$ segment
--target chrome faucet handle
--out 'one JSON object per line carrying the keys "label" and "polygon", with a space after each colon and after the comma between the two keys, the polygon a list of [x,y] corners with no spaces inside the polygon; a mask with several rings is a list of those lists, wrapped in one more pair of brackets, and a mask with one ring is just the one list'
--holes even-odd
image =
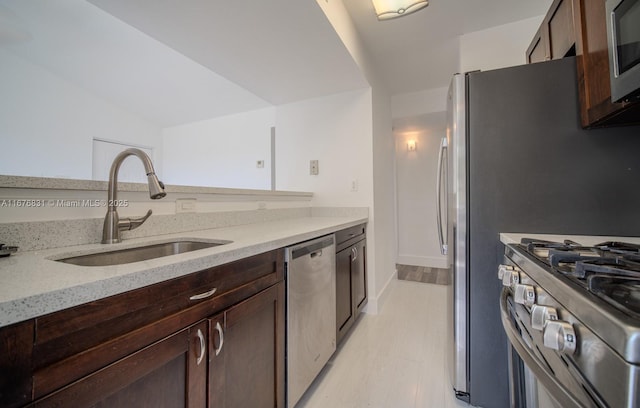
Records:
{"label": "chrome faucet handle", "polygon": [[152,210],[150,208],[147,213],[143,216],[138,218],[123,218],[118,221],[118,229],[122,231],[132,230],[138,227],[144,223],[152,214]]}

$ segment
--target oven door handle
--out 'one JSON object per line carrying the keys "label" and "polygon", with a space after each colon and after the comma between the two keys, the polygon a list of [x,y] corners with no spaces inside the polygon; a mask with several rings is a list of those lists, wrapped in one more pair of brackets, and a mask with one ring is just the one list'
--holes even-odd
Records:
{"label": "oven door handle", "polygon": [[508,310],[507,299],[510,295],[509,288],[504,287],[502,291],[500,298],[501,317],[503,326],[510,343],[522,360],[534,374],[537,380],[541,382],[545,387],[561,405],[564,408],[574,407],[579,408],[583,406],[570,392],[558,382],[554,375],[530,350],[521,338],[515,325],[512,321]]}

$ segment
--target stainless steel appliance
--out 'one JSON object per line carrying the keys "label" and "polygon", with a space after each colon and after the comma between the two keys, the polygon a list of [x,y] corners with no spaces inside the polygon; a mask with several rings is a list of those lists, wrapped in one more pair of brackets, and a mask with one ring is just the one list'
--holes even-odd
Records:
{"label": "stainless steel appliance", "polygon": [[635,99],[640,98],[640,0],[606,0],[606,16],[609,62],[612,101],[617,102],[623,100]]}
{"label": "stainless steel appliance", "polygon": [[500,301],[502,322],[513,349],[511,369],[511,390],[512,406],[527,408],[539,407],[637,407],[640,403],[640,244],[640,238],[634,244],[603,240],[598,237],[582,237],[580,243],[570,240],[555,242],[533,238],[523,238],[520,244],[506,245],[504,263],[499,269],[499,277],[504,286]]}
{"label": "stainless steel appliance", "polygon": [[288,408],[296,404],[336,349],[336,302],[335,281],[336,277],[335,260],[335,235],[329,235],[287,248],[285,254],[287,289],[287,399]]}
{"label": "stainless steel appliance", "polygon": [[438,177],[436,192],[438,233],[442,255],[448,255],[452,263],[452,283],[449,287],[448,317],[449,327],[449,341],[453,346],[453,352],[448,354],[448,364],[450,368],[450,376],[454,391],[459,398],[468,402],[469,393],[468,384],[468,303],[467,280],[468,276],[467,243],[467,162],[466,115],[466,75],[455,74],[449,89],[447,104],[447,122],[446,135],[441,141],[438,162]]}
{"label": "stainless steel appliance", "polygon": [[448,255],[453,276],[448,311],[450,346],[449,364],[452,387],[459,398],[485,408],[509,406],[508,341],[502,326],[499,302],[502,286],[495,278],[495,272],[502,261],[503,249],[497,238],[502,231],[528,231],[532,233],[557,233],[591,235],[640,236],[640,200],[638,155],[640,144],[637,126],[587,130],[580,128],[575,58],[454,76],[449,94],[448,124],[442,161],[441,210],[443,244],[447,244]]}

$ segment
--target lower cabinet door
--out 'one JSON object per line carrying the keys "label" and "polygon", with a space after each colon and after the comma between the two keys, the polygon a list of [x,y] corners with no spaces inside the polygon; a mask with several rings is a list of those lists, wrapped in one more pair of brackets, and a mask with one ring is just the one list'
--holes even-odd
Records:
{"label": "lower cabinet door", "polygon": [[339,344],[354,324],[359,314],[367,303],[366,249],[366,240],[363,239],[344,249],[336,253],[336,339]]}
{"label": "lower cabinet door", "polygon": [[363,240],[354,245],[355,249],[355,259],[352,259],[352,274],[353,296],[353,300],[356,311],[355,313],[356,317],[362,310],[366,304],[367,297],[366,276],[366,240]]}
{"label": "lower cabinet door", "polygon": [[239,408],[265,408],[284,407],[285,384],[284,379],[285,349],[285,331],[284,284],[281,282],[209,319],[209,353],[210,357],[209,376],[209,397],[210,407]]}
{"label": "lower cabinet door", "polygon": [[353,295],[351,265],[354,252],[351,247],[336,253],[336,330],[337,328],[336,340],[339,344],[352,325],[355,319],[352,304],[353,306],[352,295]]}
{"label": "lower cabinet door", "polygon": [[206,406],[207,354],[207,321],[202,321],[151,345],[73,383],[66,387],[34,403],[36,407],[163,407],[169,408],[182,407],[194,408]]}

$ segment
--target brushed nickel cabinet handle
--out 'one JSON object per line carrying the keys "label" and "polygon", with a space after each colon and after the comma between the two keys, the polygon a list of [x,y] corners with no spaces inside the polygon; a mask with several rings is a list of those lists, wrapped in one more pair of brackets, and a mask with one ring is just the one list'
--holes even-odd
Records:
{"label": "brushed nickel cabinet handle", "polygon": [[206,353],[206,345],[203,333],[199,328],[197,331],[197,336],[200,342],[200,354],[197,359],[197,365],[201,365],[200,364],[204,358]]}
{"label": "brushed nickel cabinet handle", "polygon": [[216,292],[217,288],[214,288],[206,292],[200,294],[194,295],[189,298],[189,300],[199,300],[204,299],[211,296]]}
{"label": "brushed nickel cabinet handle", "polygon": [[358,252],[356,247],[352,247],[352,251],[353,255],[352,262],[356,260],[358,256]]}
{"label": "brushed nickel cabinet handle", "polygon": [[218,333],[220,340],[219,346],[217,347],[215,351],[215,355],[218,356],[222,349],[224,342],[224,335],[223,330],[220,324],[220,322],[217,322],[215,328]]}

